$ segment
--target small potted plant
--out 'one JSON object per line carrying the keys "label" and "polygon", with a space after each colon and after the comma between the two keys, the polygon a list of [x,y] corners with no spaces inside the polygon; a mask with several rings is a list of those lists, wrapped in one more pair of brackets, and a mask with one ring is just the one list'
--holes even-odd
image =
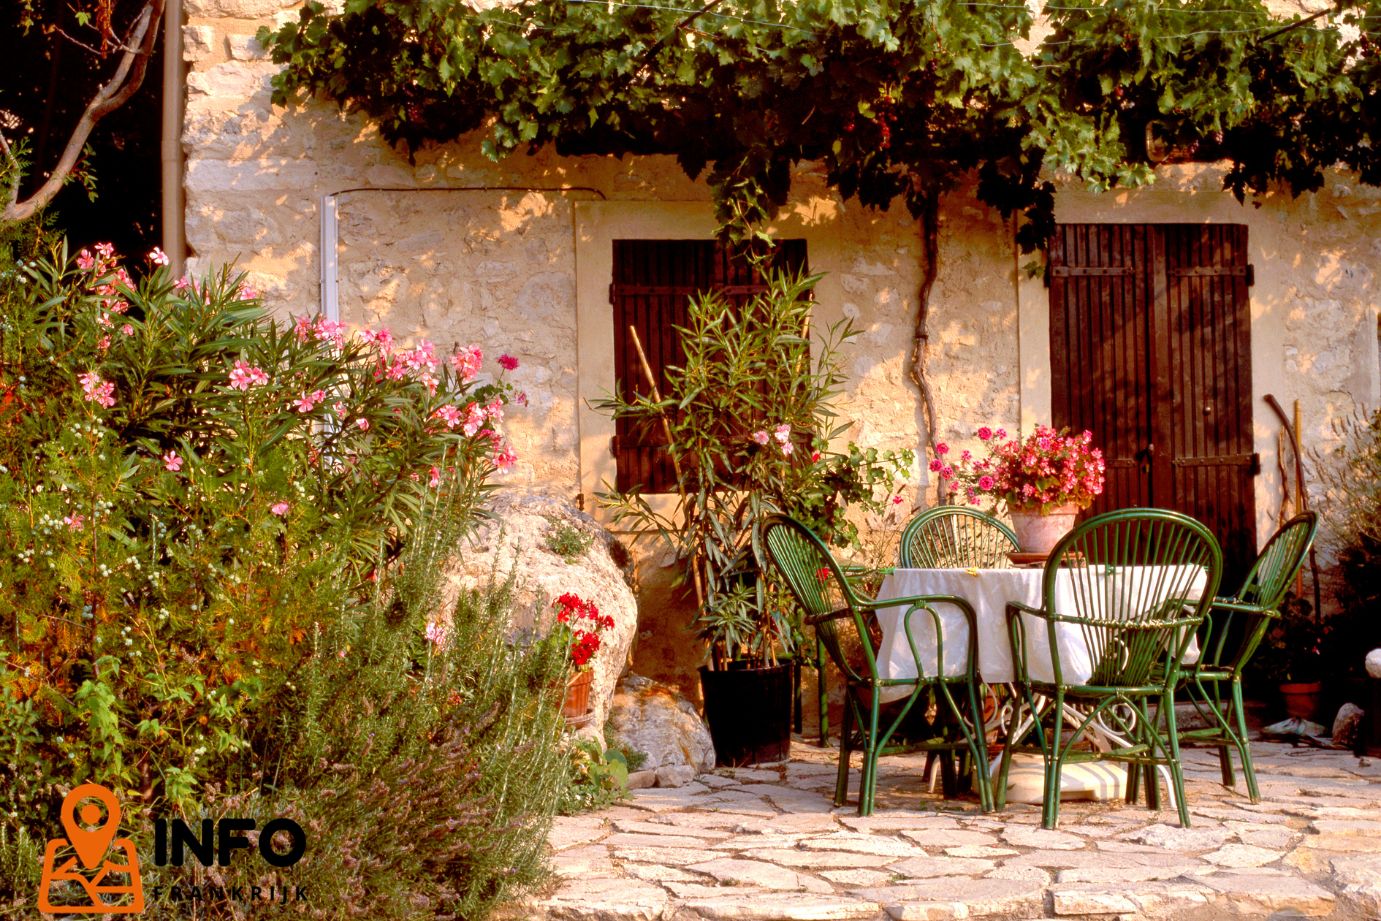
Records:
{"label": "small potted plant", "polygon": [[965,450],[955,462],[948,459],[949,449],[945,443],[937,443],[930,469],[962,492],[967,502],[978,505],[983,495],[1005,505],[1024,556],[1044,558],[1073,526],[1080,510],[1087,508],[1104,489],[1106,464],[1101,450],[1092,446],[1092,435],[1088,430],[1076,435],[1040,424],[1028,437],[1008,439],[1005,429],[978,428],[977,436],[985,445],[987,456],[976,460]]}
{"label": "small potted plant", "polygon": [[553,603],[555,622],[549,638],[566,650],[571,667],[563,704],[563,714],[571,724],[579,724],[586,719],[590,710],[589,696],[593,678],[592,661],[602,642],[601,633],[615,625],[612,617],[600,613],[595,603],[570,592],[560,595]]}
{"label": "small potted plant", "polygon": [[1282,602],[1279,618],[1266,633],[1247,667],[1250,676],[1277,690],[1287,716],[1312,720],[1317,716],[1320,704],[1325,664],[1324,650],[1329,634],[1328,624],[1315,616],[1310,602],[1291,593]]}
{"label": "small potted plant", "polygon": [[600,498],[617,522],[641,534],[657,534],[675,549],[698,605],[697,626],[707,649],[707,664],[699,670],[707,720],[720,764],[756,763],[784,758],[789,748],[793,681],[789,663],[797,632],[794,608],[760,570],[751,539],[759,520],[772,510],[792,514],[836,546],[857,541],[857,530],[845,514],[851,505],[881,509],[891,496],[895,476],[910,468],[912,455],[851,447],[832,453],[828,444],[848,428],[837,424],[831,401],[843,379],[835,349],[855,334],[846,321],[811,335],[812,290],[817,278],[777,275],[770,280],[768,290],[739,306],[714,293],[692,299],[681,337],[685,362],[666,371],[666,382],[648,395],[619,396],[601,405],[615,416],[662,428],[676,472],[675,507],[669,514],[658,510],[637,489],[605,492]]}

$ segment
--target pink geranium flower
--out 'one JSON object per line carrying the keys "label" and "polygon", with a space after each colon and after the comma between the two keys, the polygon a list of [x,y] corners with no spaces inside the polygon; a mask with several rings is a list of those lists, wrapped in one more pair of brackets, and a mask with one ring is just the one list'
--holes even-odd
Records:
{"label": "pink geranium flower", "polygon": [[511,371],[515,369],[519,366],[519,362],[517,358],[507,354],[501,354],[497,360],[498,364],[505,370]]}

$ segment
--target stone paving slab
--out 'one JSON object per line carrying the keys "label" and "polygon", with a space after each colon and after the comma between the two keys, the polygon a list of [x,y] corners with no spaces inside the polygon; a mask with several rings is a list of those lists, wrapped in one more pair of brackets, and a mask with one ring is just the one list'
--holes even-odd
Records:
{"label": "stone paving slab", "polygon": [[1013,804],[1003,813],[983,815],[974,799],[945,801],[922,782],[923,755],[882,758],[876,813],[861,819],[852,805],[837,809],[831,802],[835,751],[795,741],[790,762],[750,769],[721,769],[682,788],[636,790],[629,800],[602,812],[558,819],[550,837],[555,875],[550,889],[510,914],[514,918],[549,921],[1019,921],[1211,921],[1222,919],[1381,921],[1381,764],[1349,754],[1257,742],[1253,746],[1264,802],[1253,805],[1242,792],[1221,786],[1216,753],[1200,749],[1185,753],[1192,828],[1179,829],[1173,809],[1158,812],[1124,803],[1064,803],[1058,830],[1041,829],[1038,806]]}

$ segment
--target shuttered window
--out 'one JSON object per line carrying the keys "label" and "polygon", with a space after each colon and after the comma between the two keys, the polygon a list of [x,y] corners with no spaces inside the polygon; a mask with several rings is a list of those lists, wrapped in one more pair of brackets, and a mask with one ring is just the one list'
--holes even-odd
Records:
{"label": "shuttered window", "polygon": [[1179,510],[1202,520],[1222,542],[1226,558],[1225,585],[1233,585],[1244,573],[1256,552],[1254,482],[1259,466],[1253,451],[1249,288],[1252,272],[1247,260],[1247,228],[1242,224],[1065,224],[1058,227],[1049,251],[1053,424],[1091,430],[1108,459],[1107,488],[1088,514],[1139,505]]}
{"label": "shuttered window", "polygon": [[[614,240],[613,245],[613,280],[610,291],[614,325],[615,361],[614,373],[620,393],[626,397],[650,392],[631,330],[635,330],[659,389],[666,393],[666,367],[680,364],[683,355],[676,328],[685,325],[690,297],[702,292],[716,290],[739,304],[766,289],[764,277],[745,257],[743,248],[709,240]],[[620,491],[640,486],[645,493],[664,493],[675,489],[675,473],[660,425],[619,418],[612,446],[616,464],[616,486]],[[768,265],[793,271],[806,269],[806,245],[803,239],[777,241]]]}

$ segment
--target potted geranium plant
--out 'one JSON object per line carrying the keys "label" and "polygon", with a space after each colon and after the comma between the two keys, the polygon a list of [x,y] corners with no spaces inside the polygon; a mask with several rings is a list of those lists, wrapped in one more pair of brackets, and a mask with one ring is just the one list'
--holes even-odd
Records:
{"label": "potted geranium plant", "polygon": [[563,714],[569,722],[577,722],[585,718],[589,712],[589,695],[593,679],[592,660],[602,643],[602,632],[614,626],[613,618],[602,614],[595,603],[570,592],[558,596],[553,603],[555,621],[549,638],[564,649],[572,667],[563,704]]}
{"label": "potted geranium plant", "polygon": [[962,491],[968,502],[978,505],[983,495],[1006,507],[1022,553],[1034,556],[1048,555],[1060,538],[1070,531],[1080,510],[1087,508],[1104,489],[1105,463],[1101,450],[1092,446],[1092,435],[1088,430],[1076,435],[1039,424],[1029,436],[1008,439],[1005,429],[978,428],[976,435],[985,445],[987,456],[976,460],[965,450],[955,462],[948,459],[949,449],[943,442],[935,446],[936,458],[931,461],[930,469]]}
{"label": "potted geranium plant", "polygon": [[783,659],[793,651],[796,628],[793,608],[759,570],[751,538],[762,515],[778,509],[799,518],[824,539],[840,546],[857,541],[857,531],[845,513],[853,505],[880,511],[893,492],[894,480],[911,467],[912,455],[850,447],[838,453],[828,446],[848,428],[838,424],[831,402],[843,380],[836,349],[855,334],[846,320],[811,337],[812,290],[818,278],[774,274],[765,292],[738,306],[713,292],[691,299],[686,326],[679,331],[685,362],[667,369],[665,385],[653,395],[618,396],[600,404],[615,416],[661,427],[676,471],[675,506],[669,513],[656,509],[638,489],[605,492],[600,498],[616,522],[641,534],[658,534],[675,549],[698,605],[697,625],[708,654],[701,675],[707,718],[721,764],[747,763],[785,758],[790,736],[792,674]]}

